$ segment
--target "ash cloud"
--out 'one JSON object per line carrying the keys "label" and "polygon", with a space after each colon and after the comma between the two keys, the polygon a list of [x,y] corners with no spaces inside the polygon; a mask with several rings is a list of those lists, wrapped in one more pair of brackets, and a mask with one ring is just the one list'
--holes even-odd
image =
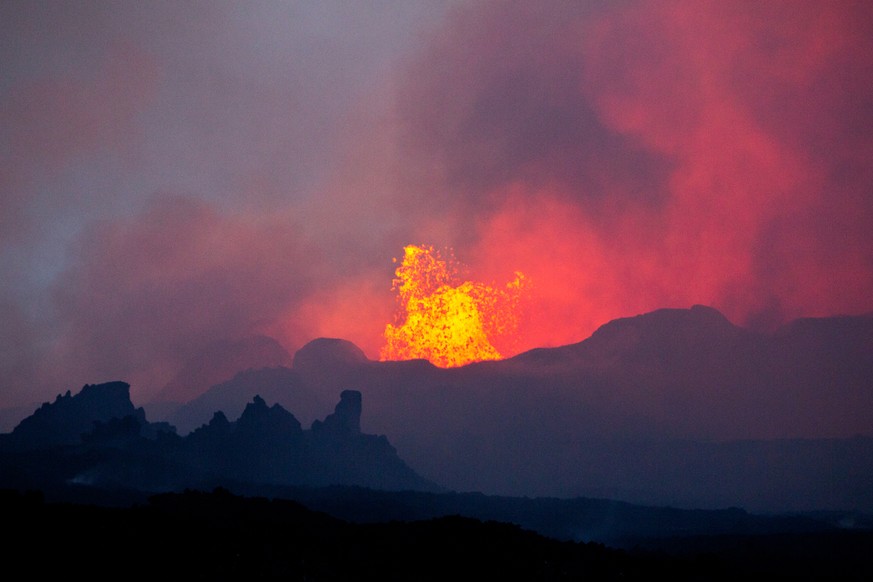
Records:
{"label": "ash cloud", "polygon": [[216,339],[242,337],[256,332],[259,325],[275,320],[288,306],[310,291],[313,277],[298,265],[323,259],[297,239],[296,229],[287,217],[253,218],[243,215],[224,216],[204,203],[184,197],[164,196],[153,199],[141,214],[129,219],[95,224],[83,235],[69,269],[59,277],[52,294],[59,318],[66,325],[64,336],[57,346],[67,374],[77,372],[83,377],[97,369],[111,377],[132,377],[149,386],[160,385],[170,379],[164,374],[195,356],[204,344]]}
{"label": "ash cloud", "polygon": [[120,2],[73,5],[6,2],[0,9],[4,111],[0,116],[0,312],[7,323],[0,332],[0,404],[27,404],[82,384],[117,379],[130,381],[135,401],[155,392],[208,343],[265,333],[293,351],[316,336],[344,337],[375,358],[392,311],[393,259],[411,242],[452,248],[476,280],[507,281],[517,269],[529,277],[531,294],[516,346],[521,349],[580,341],[608,320],[664,307],[709,303],[735,322],[770,329],[793,317],[873,311],[873,106],[873,10],[865,3],[555,2],[530,8],[497,2],[286,3],[150,5]]}
{"label": "ash cloud", "polygon": [[[349,307],[374,285],[348,253],[359,248],[323,193],[340,164],[343,144],[367,141],[365,136],[350,136],[349,127],[365,96],[383,83],[393,59],[414,40],[416,30],[439,18],[442,3],[408,2],[353,6],[343,2],[253,2],[244,7],[228,2],[147,5],[137,2],[95,2],[84,5],[12,1],[0,6],[1,97],[5,105],[0,116],[0,308],[5,322],[0,331],[0,406],[32,405],[78,385],[112,379],[130,381],[134,400],[144,401],[185,365],[185,360],[212,343],[266,332],[292,351],[320,333],[340,334],[342,322],[366,325]],[[380,260],[388,265],[384,288],[390,288],[390,256],[368,255],[367,269]]]}
{"label": "ash cloud", "polygon": [[706,303],[723,310],[734,322],[770,328],[792,317],[870,311],[873,286],[873,206],[870,169],[873,84],[873,11],[862,3],[730,3],[548,3],[526,12],[495,2],[460,8],[410,66],[399,107],[408,145],[431,167],[425,214],[455,221],[461,231],[459,255],[474,256],[479,270],[525,270],[540,290],[527,346],[576,341],[609,319],[666,306]]}

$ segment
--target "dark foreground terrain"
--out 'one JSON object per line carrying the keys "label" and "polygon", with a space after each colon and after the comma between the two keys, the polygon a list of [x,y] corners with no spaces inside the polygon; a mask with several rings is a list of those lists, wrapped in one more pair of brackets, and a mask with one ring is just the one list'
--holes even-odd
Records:
{"label": "dark foreground terrain", "polygon": [[274,577],[296,580],[382,580],[509,579],[532,580],[649,579],[662,576],[684,580],[735,579],[740,576],[863,579],[873,578],[873,531],[834,531],[800,534],[663,538],[643,549],[619,550],[596,543],[560,541],[505,523],[455,516],[408,522],[351,523],[309,509],[295,501],[238,496],[220,488],[210,493],[194,491],[154,495],[145,502],[123,507],[47,502],[40,492],[0,491],[0,508],[10,540],[3,549],[6,572],[19,571],[28,576],[81,574],[100,579],[161,576],[176,579],[244,579]]}

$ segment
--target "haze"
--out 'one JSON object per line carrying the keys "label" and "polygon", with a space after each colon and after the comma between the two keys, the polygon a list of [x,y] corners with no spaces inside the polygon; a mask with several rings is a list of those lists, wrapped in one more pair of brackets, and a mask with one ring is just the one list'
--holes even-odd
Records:
{"label": "haze", "polygon": [[0,12],[0,407],[27,406],[86,383],[124,379],[137,402],[154,396],[208,346],[267,334],[292,353],[315,337],[347,338],[376,360],[395,306],[391,286],[396,259],[409,243],[451,248],[478,281],[507,282],[519,270],[528,278],[530,299],[513,345],[514,352],[581,341],[609,320],[665,307],[714,306],[737,325],[765,331],[796,317],[873,312],[873,7],[867,2],[541,2],[531,6],[494,2],[309,2],[71,3],[6,1]]}

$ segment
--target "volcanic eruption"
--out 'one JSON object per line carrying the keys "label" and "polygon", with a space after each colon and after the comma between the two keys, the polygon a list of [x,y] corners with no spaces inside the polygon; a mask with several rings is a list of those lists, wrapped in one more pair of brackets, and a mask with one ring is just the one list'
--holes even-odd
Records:
{"label": "volcanic eruption", "polygon": [[518,325],[518,307],[526,282],[525,275],[516,271],[514,279],[501,288],[462,278],[457,262],[451,257],[445,258],[431,245],[407,245],[404,249],[404,256],[396,270],[392,288],[398,295],[398,311],[395,323],[387,325],[384,332],[385,344],[380,353],[381,360],[399,360],[423,358],[440,367],[455,367],[478,361],[502,359],[503,355],[493,344],[496,340],[513,335]]}

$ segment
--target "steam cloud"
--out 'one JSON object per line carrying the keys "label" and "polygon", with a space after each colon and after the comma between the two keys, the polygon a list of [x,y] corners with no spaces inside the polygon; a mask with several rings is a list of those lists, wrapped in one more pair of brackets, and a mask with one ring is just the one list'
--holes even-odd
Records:
{"label": "steam cloud", "polygon": [[3,64],[0,187],[0,401],[5,405],[33,402],[83,383],[118,378],[132,382],[135,400],[155,393],[207,342],[265,332],[292,349],[325,334],[354,341],[375,359],[393,309],[391,260],[413,241],[451,248],[478,280],[506,281],[518,270],[529,278],[531,301],[518,335],[518,350],[580,341],[607,320],[668,306],[713,305],[737,323],[768,330],[789,318],[873,311],[873,10],[867,2],[554,2],[528,8],[499,3],[387,3],[379,8],[257,4],[244,13],[232,4],[179,7],[116,3],[34,9],[8,2],[0,10]]}
{"label": "steam cloud", "polygon": [[468,209],[476,239],[467,246],[481,269],[519,269],[528,274],[541,295],[526,338],[529,346],[578,341],[606,320],[666,306],[714,305],[739,324],[768,329],[788,318],[869,310],[873,253],[870,149],[871,107],[871,10],[862,4],[650,3],[554,3],[551,10],[519,10],[491,4],[456,13],[414,67],[402,107],[413,149],[440,169],[428,213],[444,206]]}

